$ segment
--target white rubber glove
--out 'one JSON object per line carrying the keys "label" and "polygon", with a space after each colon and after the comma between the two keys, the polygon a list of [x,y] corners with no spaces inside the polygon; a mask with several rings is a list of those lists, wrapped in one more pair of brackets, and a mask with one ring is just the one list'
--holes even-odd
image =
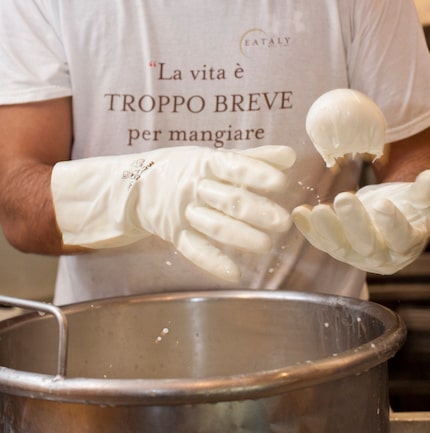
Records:
{"label": "white rubber glove", "polygon": [[153,234],[171,243],[187,258],[199,267],[220,278],[236,282],[240,277],[239,267],[217,247],[214,242],[257,253],[269,251],[272,242],[267,232],[281,232],[290,229],[291,219],[289,213],[264,195],[282,191],[287,177],[281,170],[289,167],[296,161],[293,149],[283,146],[264,146],[241,152],[187,146],[159,149],[140,154],[98,157],[58,163],[53,168],[51,186],[57,221],[65,245],[76,245],[97,249],[127,245]]}
{"label": "white rubber glove", "polygon": [[297,227],[312,245],[339,260],[369,272],[383,274],[392,274],[414,261],[422,252],[428,242],[430,231],[430,170],[426,170],[419,175],[414,183],[391,183],[367,186],[355,193],[341,193],[336,196],[333,206],[319,205],[313,208],[302,206],[295,208],[292,214]]}

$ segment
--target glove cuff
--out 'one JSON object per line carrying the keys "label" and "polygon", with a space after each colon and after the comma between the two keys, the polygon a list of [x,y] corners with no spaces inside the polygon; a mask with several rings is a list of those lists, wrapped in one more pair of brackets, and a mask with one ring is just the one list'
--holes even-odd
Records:
{"label": "glove cuff", "polygon": [[135,209],[138,196],[133,186],[149,163],[145,161],[141,155],[122,155],[116,156],[97,157],[57,163],[54,167],[51,178],[51,189],[57,222],[65,245],[77,245],[89,248],[107,248],[127,245],[150,235],[136,225],[135,221],[137,217]]}

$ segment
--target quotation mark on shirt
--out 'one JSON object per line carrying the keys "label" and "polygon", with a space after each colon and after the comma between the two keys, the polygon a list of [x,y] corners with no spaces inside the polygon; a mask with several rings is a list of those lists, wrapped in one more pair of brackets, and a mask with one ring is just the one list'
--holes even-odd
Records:
{"label": "quotation mark on shirt", "polygon": [[157,62],[155,61],[150,61],[149,63],[149,67],[156,67],[157,66]]}

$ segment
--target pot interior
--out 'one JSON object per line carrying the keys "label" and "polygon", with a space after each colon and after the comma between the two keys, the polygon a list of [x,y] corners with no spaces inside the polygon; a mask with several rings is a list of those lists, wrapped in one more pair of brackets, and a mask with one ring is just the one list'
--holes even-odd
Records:
{"label": "pot interior", "polygon": [[[67,367],[67,377],[118,379],[189,379],[254,374],[332,359],[342,358],[344,366],[358,352],[374,353],[375,365],[393,355],[401,342],[400,336],[395,341],[395,347],[388,347],[387,338],[402,327],[393,313],[376,304],[345,298],[285,292],[233,292],[204,292],[122,298],[75,305],[64,308],[69,324],[69,338]],[[53,316],[31,313],[0,324],[0,365],[14,370],[52,375],[56,375],[58,342],[58,330]]]}

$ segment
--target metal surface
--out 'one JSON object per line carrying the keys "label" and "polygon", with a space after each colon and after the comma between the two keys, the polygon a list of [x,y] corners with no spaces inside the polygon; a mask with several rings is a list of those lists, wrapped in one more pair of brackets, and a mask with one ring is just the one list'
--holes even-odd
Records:
{"label": "metal surface", "polygon": [[[395,413],[399,412],[417,413],[430,410],[430,248],[428,247],[416,261],[392,276],[382,276],[370,275],[368,282],[371,299],[393,309],[404,321],[408,331],[408,338],[394,360],[389,362],[389,383],[391,408]],[[428,429],[430,433],[430,424]]]}
{"label": "metal surface", "polygon": [[430,433],[430,412],[403,412],[401,413],[392,413],[390,416],[390,433]]}
{"label": "metal surface", "polygon": [[0,304],[16,307],[41,313],[45,313],[53,315],[57,321],[58,329],[58,339],[57,372],[57,377],[60,378],[66,376],[67,365],[68,333],[68,324],[66,316],[61,310],[61,309],[51,304],[30,300],[21,299],[5,296],[0,296]]}
{"label": "metal surface", "polygon": [[395,354],[405,338],[405,326],[396,314],[376,304],[345,298],[288,292],[227,291],[219,292],[179,293],[126,298],[70,306],[62,309],[69,323],[68,370],[66,377],[58,378],[55,372],[55,361],[58,344],[58,334],[52,317],[32,313],[0,323],[0,424],[4,432],[48,433],[53,432],[106,433],[120,431],[145,433],[198,431],[203,433],[258,432],[361,433],[365,431],[387,433],[389,424],[386,360]]}

